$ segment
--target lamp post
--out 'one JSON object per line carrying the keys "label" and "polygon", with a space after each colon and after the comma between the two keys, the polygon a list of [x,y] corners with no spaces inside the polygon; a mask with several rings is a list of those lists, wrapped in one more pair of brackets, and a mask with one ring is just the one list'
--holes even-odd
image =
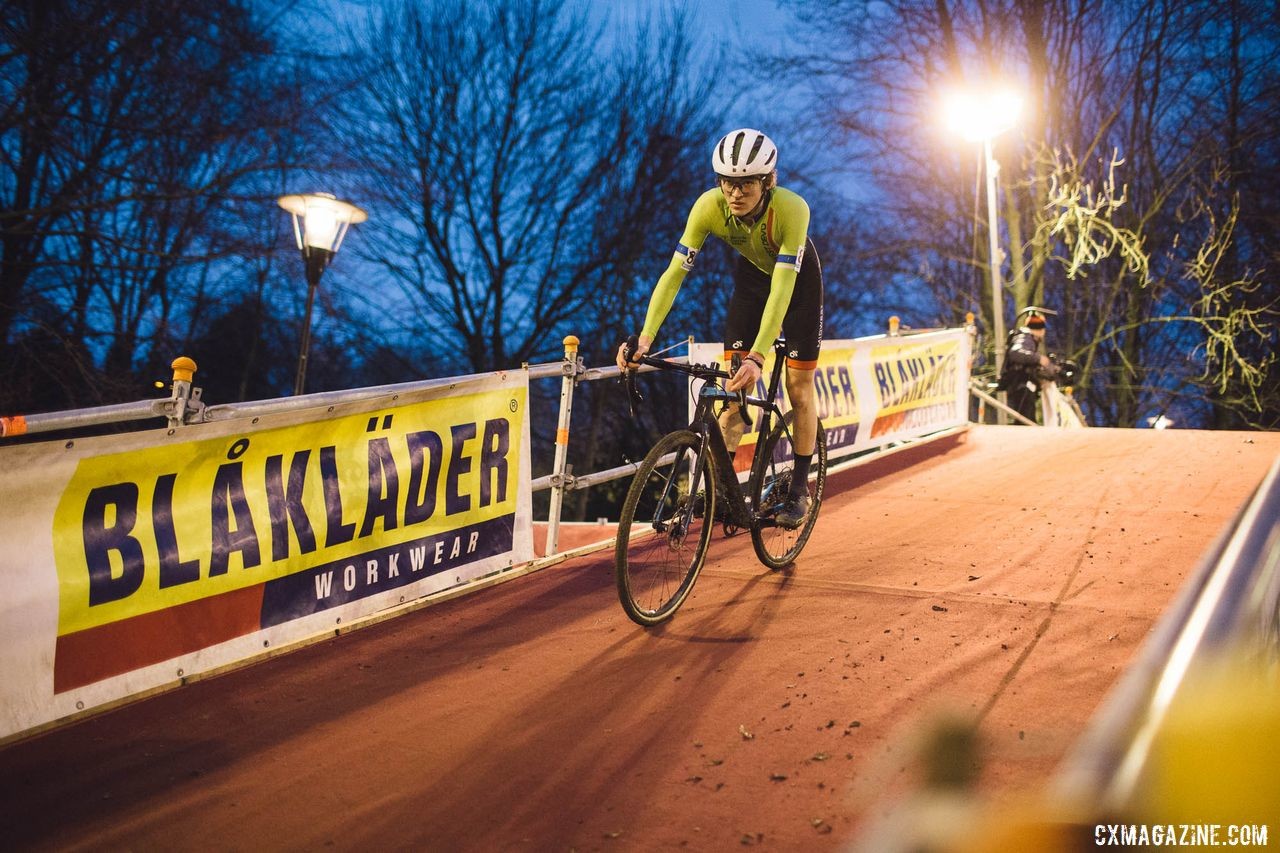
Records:
{"label": "lamp post", "polygon": [[[998,222],[996,195],[999,164],[994,157],[992,139],[1013,126],[1021,107],[1021,97],[1006,91],[993,91],[981,94],[971,92],[954,95],[948,104],[949,122],[953,130],[957,131],[969,142],[982,142],[986,186],[989,239],[989,263],[995,362],[997,378],[1003,370],[1005,330],[1003,308],[1003,286],[1001,276],[1002,254],[998,244]],[[997,421],[1002,424],[1007,422],[1003,410],[997,410]],[[1002,391],[999,395],[1002,403],[1005,395]]]}
{"label": "lamp post", "polygon": [[311,317],[316,290],[323,272],[340,247],[350,224],[363,222],[368,218],[365,211],[328,193],[314,193],[302,195],[285,195],[278,199],[279,206],[291,214],[296,241],[305,263],[307,286],[307,294],[300,352],[294,390],[294,396],[302,394],[304,389],[310,340]]}

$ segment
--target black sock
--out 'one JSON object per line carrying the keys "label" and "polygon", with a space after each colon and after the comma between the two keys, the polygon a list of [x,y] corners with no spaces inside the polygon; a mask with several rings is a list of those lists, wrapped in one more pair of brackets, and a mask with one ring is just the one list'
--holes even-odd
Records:
{"label": "black sock", "polygon": [[805,456],[795,455],[794,464],[790,488],[790,497],[802,497],[808,495],[807,483],[812,454]]}

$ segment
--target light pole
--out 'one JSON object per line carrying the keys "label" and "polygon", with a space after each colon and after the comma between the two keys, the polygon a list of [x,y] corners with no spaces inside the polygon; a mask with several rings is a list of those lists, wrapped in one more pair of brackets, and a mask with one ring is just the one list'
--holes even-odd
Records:
{"label": "light pole", "polygon": [[[995,363],[997,379],[1003,370],[1005,330],[1003,308],[1003,287],[1001,275],[1002,254],[998,244],[998,218],[996,200],[999,164],[994,157],[992,139],[1012,127],[1021,109],[1021,97],[1007,91],[994,90],[986,93],[969,92],[953,95],[948,104],[949,124],[969,142],[982,142],[986,185],[989,240],[989,262]],[[997,410],[997,421],[1001,424],[1007,422],[1003,410]],[[1003,403],[1005,395],[1002,391],[998,396]]]}
{"label": "light pole", "polygon": [[294,389],[294,396],[302,394],[304,389],[311,330],[311,317],[315,295],[322,273],[338,250],[350,224],[363,222],[368,218],[365,211],[328,193],[314,193],[302,195],[285,195],[278,199],[279,206],[291,214],[296,240],[304,260],[308,287],[300,351]]}
{"label": "light pole", "polygon": [[993,325],[993,336],[996,344],[994,357],[997,377],[1002,373],[1003,366],[1005,333],[1003,309],[1003,285],[1001,271],[1003,258],[998,243],[997,183],[999,172],[999,165],[993,156],[990,136],[982,138],[988,214],[989,234],[989,261]]}

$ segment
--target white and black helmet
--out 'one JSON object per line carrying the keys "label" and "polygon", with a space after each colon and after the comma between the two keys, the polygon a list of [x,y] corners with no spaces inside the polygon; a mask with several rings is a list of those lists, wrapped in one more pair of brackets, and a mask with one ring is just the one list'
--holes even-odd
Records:
{"label": "white and black helmet", "polygon": [[724,177],[766,176],[773,172],[777,165],[777,147],[763,132],[749,128],[741,128],[726,134],[717,144],[713,153],[713,169],[717,175]]}

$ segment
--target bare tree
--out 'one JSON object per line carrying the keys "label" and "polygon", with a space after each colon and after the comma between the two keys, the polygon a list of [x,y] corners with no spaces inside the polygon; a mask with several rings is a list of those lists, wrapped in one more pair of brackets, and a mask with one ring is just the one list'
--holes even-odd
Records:
{"label": "bare tree", "polygon": [[172,1],[53,2],[10,3],[0,27],[0,84],[7,95],[0,106],[0,338],[14,357],[5,364],[4,405],[32,405],[31,367],[51,355],[63,364],[60,393],[43,390],[44,400],[82,405],[138,394],[137,371],[153,373],[175,354],[152,350],[182,341],[197,322],[191,313],[234,296],[248,281],[237,268],[246,256],[268,254],[260,213],[279,191],[280,171],[297,145],[291,114],[297,114],[285,67],[274,61],[269,33],[247,3],[203,5]]}
{"label": "bare tree", "polygon": [[556,354],[564,333],[602,335],[634,310],[636,276],[648,260],[670,257],[650,243],[656,233],[668,249],[683,209],[672,215],[673,202],[706,182],[691,180],[690,140],[707,136],[705,112],[679,50],[678,25],[622,42],[607,55],[595,45],[601,34],[559,2],[502,0],[481,4],[454,1],[429,4],[403,3],[374,23],[361,41],[360,97],[352,100],[346,135],[380,228],[368,235],[369,254],[399,293],[384,293],[398,323],[419,340],[434,339],[472,370],[489,370]]}
{"label": "bare tree", "polygon": [[[1275,17],[1239,3],[1122,2],[1107,5],[1106,15],[1087,0],[946,0],[937,3],[851,2],[806,6],[823,50],[790,69],[819,90],[823,119],[844,129],[862,184],[877,191],[879,219],[868,237],[880,270],[930,294],[944,317],[954,323],[965,303],[990,317],[986,293],[985,213],[976,205],[982,160],[943,133],[940,102],[948,88],[1018,79],[1031,107],[1016,130],[995,140],[1003,198],[1000,242],[1010,255],[1002,273],[1015,311],[1033,303],[1062,311],[1051,332],[1055,347],[1085,364],[1083,394],[1097,422],[1129,426],[1167,406],[1173,393],[1200,420],[1226,399],[1217,389],[1232,389],[1233,402],[1257,414],[1267,405],[1255,394],[1265,387],[1277,316],[1258,288],[1257,265],[1203,262],[1203,254],[1228,259],[1223,239],[1240,240],[1230,182],[1275,170],[1258,161],[1244,166],[1238,156],[1262,140],[1257,132],[1276,116],[1253,105],[1278,46]],[[1248,36],[1239,31],[1237,17],[1250,20]],[[1222,95],[1235,90],[1234,114]],[[1224,6],[1235,10],[1224,26]]]}

